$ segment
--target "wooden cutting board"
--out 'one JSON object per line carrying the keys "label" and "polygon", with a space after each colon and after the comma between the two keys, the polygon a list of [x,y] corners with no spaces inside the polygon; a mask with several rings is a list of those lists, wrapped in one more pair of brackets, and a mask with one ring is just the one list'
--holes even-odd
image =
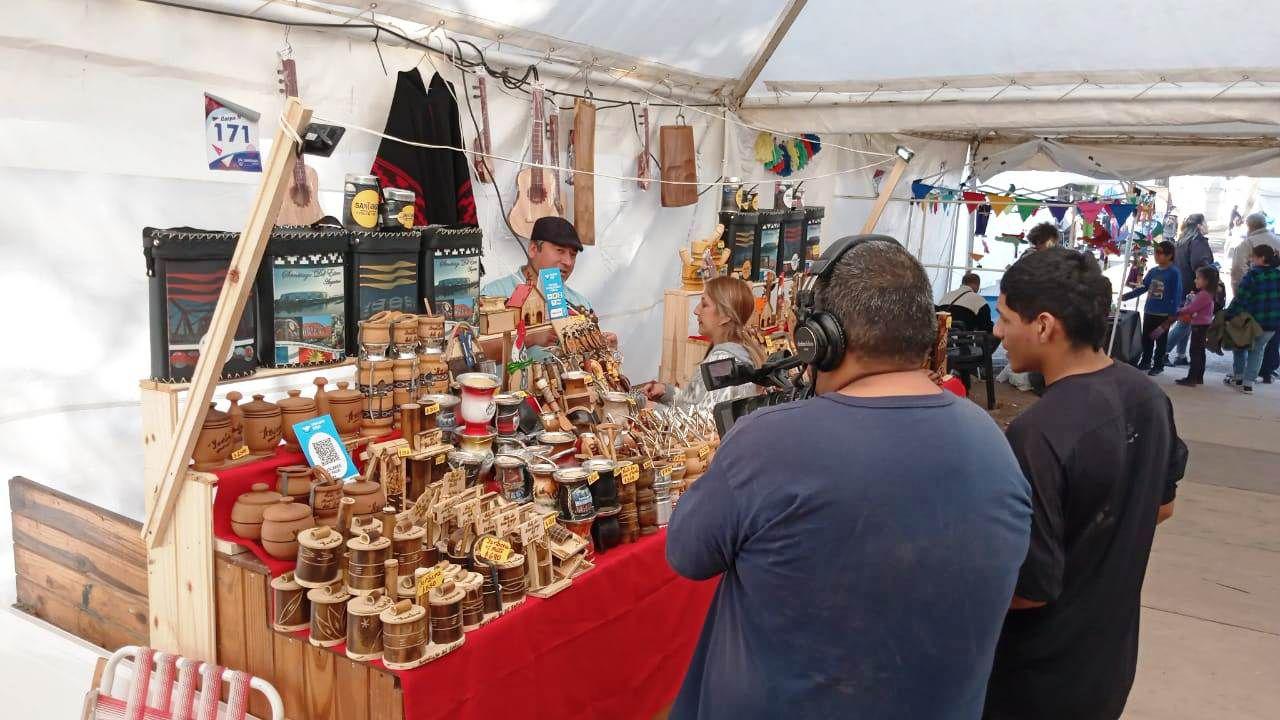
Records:
{"label": "wooden cutting board", "polygon": [[574,225],[582,245],[595,245],[595,211],[594,178],[594,151],[596,107],[589,101],[579,99],[575,101],[574,126]]}
{"label": "wooden cutting board", "polygon": [[[694,139],[692,125],[675,125],[660,127],[659,147],[661,168],[661,179],[665,181],[688,182],[696,182],[697,176]],[[697,186],[693,184],[671,184],[664,182],[661,187],[661,206],[666,207],[678,207],[696,204],[698,196]]]}

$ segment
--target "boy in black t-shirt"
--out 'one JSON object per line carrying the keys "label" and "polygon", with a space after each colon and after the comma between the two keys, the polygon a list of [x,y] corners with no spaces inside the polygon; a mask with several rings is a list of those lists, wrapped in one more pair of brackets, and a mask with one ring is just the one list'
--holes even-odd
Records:
{"label": "boy in black t-shirt", "polygon": [[1156,525],[1172,515],[1177,482],[1185,470],[1186,448],[1177,435],[1170,402],[1163,392],[1133,368],[1112,362],[1102,351],[1111,288],[1092,257],[1075,251],[1054,249],[1031,254],[1009,268],[1002,281],[996,335],[1003,339],[1014,372],[1041,371],[1048,387],[1042,399],[1011,423],[1006,435],[1033,490],[1033,519],[1030,545],[998,643],[983,718],[1054,720],[1119,718],[1124,708],[1136,668],[1140,594]]}

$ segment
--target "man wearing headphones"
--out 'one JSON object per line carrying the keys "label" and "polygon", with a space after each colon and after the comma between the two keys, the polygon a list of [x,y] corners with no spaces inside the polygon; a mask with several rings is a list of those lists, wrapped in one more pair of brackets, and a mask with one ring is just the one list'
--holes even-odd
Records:
{"label": "man wearing headphones", "polygon": [[890,237],[862,236],[840,240],[815,264],[812,284],[798,292],[797,347],[815,373],[818,397],[756,411],[733,425],[707,472],[682,497],[668,529],[667,560],[678,573],[693,580],[723,576],[685,680],[671,713],[671,718],[860,717],[980,717],[995,642],[1029,541],[1031,491],[998,427],[978,406],[939,389],[921,367],[934,342],[936,324],[929,282],[920,264]]}

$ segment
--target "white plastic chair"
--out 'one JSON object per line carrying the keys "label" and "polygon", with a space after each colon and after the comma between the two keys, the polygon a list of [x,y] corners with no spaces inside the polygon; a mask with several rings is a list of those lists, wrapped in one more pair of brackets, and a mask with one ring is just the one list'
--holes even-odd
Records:
{"label": "white plastic chair", "polygon": [[[250,688],[259,691],[267,698],[271,712],[271,720],[284,720],[283,702],[271,683],[246,673],[137,646],[125,646],[114,652],[107,663],[99,685],[87,694],[83,716],[84,720],[243,720],[247,714],[247,701]],[[134,659],[134,674],[124,697],[113,696],[116,668],[126,658]],[[219,701],[223,681],[229,684],[228,702],[222,707]],[[197,693],[197,675],[203,690]]]}

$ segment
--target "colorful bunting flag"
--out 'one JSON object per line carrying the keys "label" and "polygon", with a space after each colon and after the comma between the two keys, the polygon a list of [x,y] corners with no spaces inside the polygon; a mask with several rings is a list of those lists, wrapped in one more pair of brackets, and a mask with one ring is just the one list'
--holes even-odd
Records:
{"label": "colorful bunting flag", "polygon": [[986,198],[985,194],[980,192],[964,191],[963,194],[963,198],[970,213],[974,212]]}
{"label": "colorful bunting flag", "polygon": [[1123,227],[1125,223],[1135,210],[1137,206],[1132,203],[1112,203],[1108,211],[1116,221],[1119,226]]}
{"label": "colorful bunting flag", "polygon": [[914,199],[919,200],[924,198],[935,189],[935,186],[916,180],[911,183],[911,191]]}
{"label": "colorful bunting flag", "polygon": [[1037,212],[1041,204],[1040,200],[1025,198],[1016,198],[1017,211],[1024,222]]}
{"label": "colorful bunting flag", "polygon": [[989,220],[991,216],[991,206],[987,204],[980,206],[975,217],[975,234],[979,236],[985,236]]}
{"label": "colorful bunting flag", "polygon": [[1092,223],[1099,213],[1106,208],[1106,204],[1092,201],[1081,201],[1076,204],[1077,208],[1086,222],[1086,224]]}
{"label": "colorful bunting flag", "polygon": [[1049,209],[1056,222],[1060,224],[1064,221],[1065,215],[1068,208],[1064,205],[1059,204],[1057,205],[1050,205]]}
{"label": "colorful bunting flag", "polygon": [[1006,210],[1013,201],[1013,196],[992,194],[988,193],[987,198],[995,215],[1000,215]]}

